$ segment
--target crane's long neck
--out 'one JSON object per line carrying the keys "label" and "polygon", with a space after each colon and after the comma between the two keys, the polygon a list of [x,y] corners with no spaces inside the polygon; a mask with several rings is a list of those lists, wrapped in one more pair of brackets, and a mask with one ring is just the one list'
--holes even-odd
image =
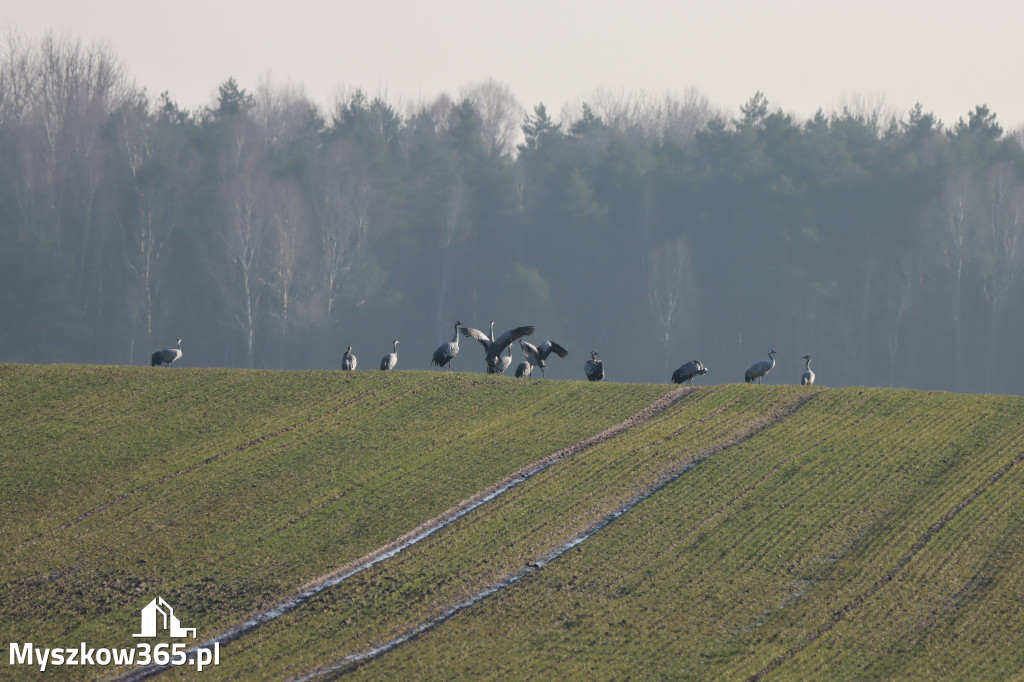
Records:
{"label": "crane's long neck", "polygon": [[452,340],[452,343],[454,343],[458,346],[459,336],[459,325],[455,323],[454,328],[454,332]]}
{"label": "crane's long neck", "polygon": [[809,367],[811,360],[810,356],[809,358],[805,358],[805,370],[809,371]]}

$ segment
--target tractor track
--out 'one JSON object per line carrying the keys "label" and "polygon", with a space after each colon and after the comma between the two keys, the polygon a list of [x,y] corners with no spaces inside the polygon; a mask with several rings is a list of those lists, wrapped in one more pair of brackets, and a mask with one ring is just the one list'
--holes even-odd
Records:
{"label": "tractor track", "polygon": [[[315,596],[357,574],[398,554],[557,463],[596,446],[648,421],[665,412],[698,388],[687,386],[674,389],[651,403],[630,417],[594,435],[587,437],[522,467],[495,484],[464,500],[395,539],[319,578],[305,584],[289,596],[268,609],[256,613],[232,628],[188,649],[186,655],[192,656],[195,651],[229,643],[245,634],[294,610]],[[144,679],[168,670],[171,666],[151,665],[126,671],[113,679],[124,682]]]}
{"label": "tractor track", "polygon": [[[482,586],[476,593],[457,602],[438,606],[435,615],[406,629],[386,642],[364,650],[350,653],[292,679],[304,681],[321,677],[345,674],[391,651],[440,625],[462,611],[526,577],[580,544],[697,466],[725,450],[740,445],[793,414],[818,394],[801,395],[734,428],[714,445],[691,453],[671,463],[638,487],[626,498],[617,500],[611,509],[575,529],[553,549],[528,560],[522,565],[495,582]],[[651,444],[662,443],[664,439]]]}
{"label": "tractor track", "polygon": [[[706,528],[717,523],[730,511],[747,498],[779,472],[782,468],[814,451],[830,440],[830,436],[816,440],[806,448],[781,461],[775,465],[755,482],[746,487],[728,501],[718,507],[697,523],[687,532],[670,543],[655,556],[655,560],[669,554],[680,545],[696,536],[700,532]],[[869,414],[873,414],[880,406],[886,404],[886,400],[873,407]],[[867,416],[862,416],[850,423],[857,424],[864,420]],[[632,573],[625,573],[620,577],[619,582],[629,577]]]}

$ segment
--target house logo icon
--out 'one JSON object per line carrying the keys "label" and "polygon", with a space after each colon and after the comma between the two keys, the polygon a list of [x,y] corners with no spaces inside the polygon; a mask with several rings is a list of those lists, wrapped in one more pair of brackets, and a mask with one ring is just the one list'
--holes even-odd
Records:
{"label": "house logo icon", "polygon": [[196,628],[183,628],[178,618],[174,615],[172,607],[161,597],[157,597],[141,610],[141,632],[132,637],[156,637],[159,623],[158,614],[162,615],[162,629],[167,630],[170,637],[186,637],[190,635],[194,638],[196,634]]}

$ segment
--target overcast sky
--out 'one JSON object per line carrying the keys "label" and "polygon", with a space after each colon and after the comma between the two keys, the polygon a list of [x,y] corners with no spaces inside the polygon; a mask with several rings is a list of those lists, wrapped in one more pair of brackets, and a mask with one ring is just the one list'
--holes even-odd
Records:
{"label": "overcast sky", "polygon": [[359,88],[394,102],[427,100],[491,78],[507,85],[527,110],[542,102],[554,113],[601,90],[681,94],[692,87],[732,114],[757,91],[764,91],[771,106],[807,119],[820,107],[829,112],[855,99],[885,102],[902,114],[917,101],[949,125],[980,104],[987,104],[1007,131],[1024,125],[1024,89],[1021,85],[1024,60],[1024,3],[1002,0],[846,0],[700,0],[580,0],[357,0],[170,0],[5,0],[0,21],[32,40],[48,30],[107,45],[139,84],[155,95],[166,90],[179,105],[189,110],[213,103],[218,86],[231,76],[250,92],[267,76],[277,85],[300,85],[315,103],[327,106],[339,92]]}

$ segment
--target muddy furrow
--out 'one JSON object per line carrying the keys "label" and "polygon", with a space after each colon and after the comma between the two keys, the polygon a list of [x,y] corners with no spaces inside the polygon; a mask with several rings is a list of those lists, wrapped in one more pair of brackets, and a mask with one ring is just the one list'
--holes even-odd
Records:
{"label": "muddy furrow", "polygon": [[[343,582],[349,578],[398,554],[557,463],[598,445],[650,420],[669,409],[697,388],[686,386],[671,391],[628,418],[594,435],[590,436],[526,465],[490,487],[464,500],[388,543],[304,585],[287,598],[268,609],[257,613],[227,631],[192,647],[185,653],[193,657],[198,649],[210,649],[216,644],[224,645],[281,616],[291,612],[315,596]],[[171,667],[152,665],[127,671],[114,679],[124,682],[146,679]]]}
{"label": "muddy furrow", "polygon": [[553,550],[541,556],[532,558],[521,567],[494,583],[483,586],[473,595],[454,603],[439,606],[435,615],[411,627],[384,643],[369,649],[349,654],[294,679],[305,680],[328,676],[344,674],[410,641],[441,624],[471,606],[515,583],[584,542],[605,527],[697,466],[725,450],[740,445],[793,414],[817,394],[810,394],[798,397],[794,400],[743,424],[713,446],[693,453],[662,470],[655,479],[637,487],[630,496],[608,512],[571,531],[569,537]]}
{"label": "muddy furrow", "polygon": [[772,660],[769,664],[748,679],[752,682],[759,681],[778,669],[848,618],[855,610],[892,582],[944,528],[1017,465],[1024,461],[1024,453],[1020,453],[983,482],[945,514],[923,534],[889,571],[884,574],[868,589],[831,614],[828,621],[806,636],[798,645]]}

